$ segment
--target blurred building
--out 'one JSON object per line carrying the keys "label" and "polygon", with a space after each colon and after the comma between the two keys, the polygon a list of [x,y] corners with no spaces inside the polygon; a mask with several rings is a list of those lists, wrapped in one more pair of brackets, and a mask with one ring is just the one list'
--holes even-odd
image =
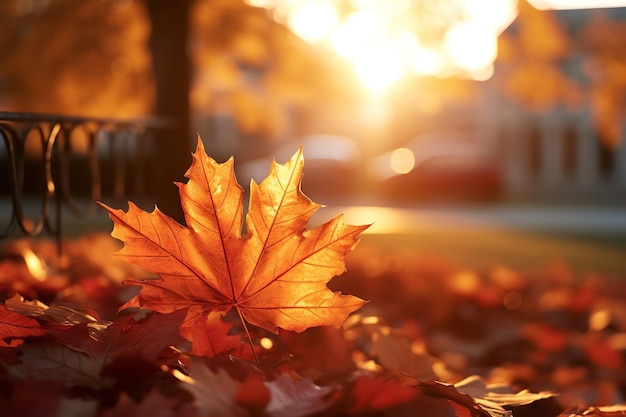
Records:
{"label": "blurred building", "polygon": [[546,11],[540,11],[520,2],[520,15],[501,36],[501,55],[496,62],[494,76],[484,84],[488,97],[486,107],[479,111],[487,116],[478,117],[489,143],[497,147],[502,156],[502,170],[506,197],[516,199],[577,202],[626,202],[626,145],[624,137],[621,96],[624,92],[621,78],[626,76],[625,44],[620,37],[626,21],[626,8]]}

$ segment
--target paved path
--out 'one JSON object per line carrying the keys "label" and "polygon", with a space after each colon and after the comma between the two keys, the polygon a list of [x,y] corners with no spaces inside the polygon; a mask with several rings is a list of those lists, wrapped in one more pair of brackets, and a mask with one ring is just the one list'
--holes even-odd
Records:
{"label": "paved path", "polygon": [[335,215],[341,212],[345,213],[347,221],[352,224],[359,223],[373,223],[370,233],[411,233],[428,226],[473,228],[482,227],[512,229],[523,231],[588,235],[606,235],[612,237],[623,236],[626,240],[626,208],[617,207],[535,206],[512,206],[475,206],[459,207],[395,208],[372,206],[330,206],[320,210],[326,216]]}

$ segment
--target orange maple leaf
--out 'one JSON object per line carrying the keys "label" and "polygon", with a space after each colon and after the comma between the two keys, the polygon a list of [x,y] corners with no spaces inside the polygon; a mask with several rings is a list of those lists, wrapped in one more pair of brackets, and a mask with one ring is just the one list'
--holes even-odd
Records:
{"label": "orange maple leaf", "polygon": [[204,324],[210,312],[226,313],[234,307],[242,320],[273,332],[279,328],[300,332],[310,327],[325,325],[340,326],[349,314],[366,302],[354,296],[331,291],[326,284],[333,277],[345,271],[344,256],[357,244],[357,236],[369,226],[346,226],[341,215],[314,229],[306,229],[312,214],[321,206],[308,199],[299,189],[304,161],[301,148],[285,165],[273,162],[268,177],[259,184],[251,182],[249,211],[246,217],[247,235],[242,235],[243,216],[242,207],[243,190],[236,181],[233,169],[233,157],[221,165],[207,155],[199,137],[191,166],[186,173],[187,183],[177,183],[187,228],[161,212],[157,207],[149,214],[130,202],[128,211],[113,209],[103,204],[114,223],[112,236],[124,242],[124,247],[118,252],[119,256],[159,276],[157,280],[129,281],[124,283],[143,287],[140,293],[121,308],[140,306],[164,313],[189,308],[182,328]]}

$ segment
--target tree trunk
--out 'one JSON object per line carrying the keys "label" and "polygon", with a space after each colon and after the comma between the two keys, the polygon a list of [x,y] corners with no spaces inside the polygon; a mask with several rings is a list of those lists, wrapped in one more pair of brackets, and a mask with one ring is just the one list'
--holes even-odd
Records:
{"label": "tree trunk", "polygon": [[191,161],[190,113],[188,96],[190,87],[190,59],[188,55],[189,14],[192,0],[147,0],[146,3],[152,26],[150,45],[153,61],[153,68],[156,84],[156,115],[170,119],[175,123],[173,127],[157,131],[154,138],[156,166],[153,175],[152,190],[157,204],[163,212],[179,221],[183,221],[182,211],[179,201],[177,188],[173,185],[174,181],[184,180],[184,174]]}

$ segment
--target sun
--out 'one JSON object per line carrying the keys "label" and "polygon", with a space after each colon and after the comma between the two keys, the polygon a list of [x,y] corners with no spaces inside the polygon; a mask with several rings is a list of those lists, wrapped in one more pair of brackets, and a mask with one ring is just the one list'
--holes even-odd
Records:
{"label": "sun", "polygon": [[[368,90],[377,93],[383,92],[404,78],[418,75],[446,76],[454,75],[481,80],[489,78],[497,55],[497,37],[514,19],[517,14],[517,0],[441,0],[459,13],[462,19],[450,21],[440,43],[432,43],[433,34],[425,33],[417,24],[420,13],[429,13],[428,9],[419,9],[409,0],[292,0],[247,0],[250,5],[271,9],[295,34],[311,44],[329,49],[350,63],[359,79]],[[449,19],[446,15],[437,15],[432,18]]]}

